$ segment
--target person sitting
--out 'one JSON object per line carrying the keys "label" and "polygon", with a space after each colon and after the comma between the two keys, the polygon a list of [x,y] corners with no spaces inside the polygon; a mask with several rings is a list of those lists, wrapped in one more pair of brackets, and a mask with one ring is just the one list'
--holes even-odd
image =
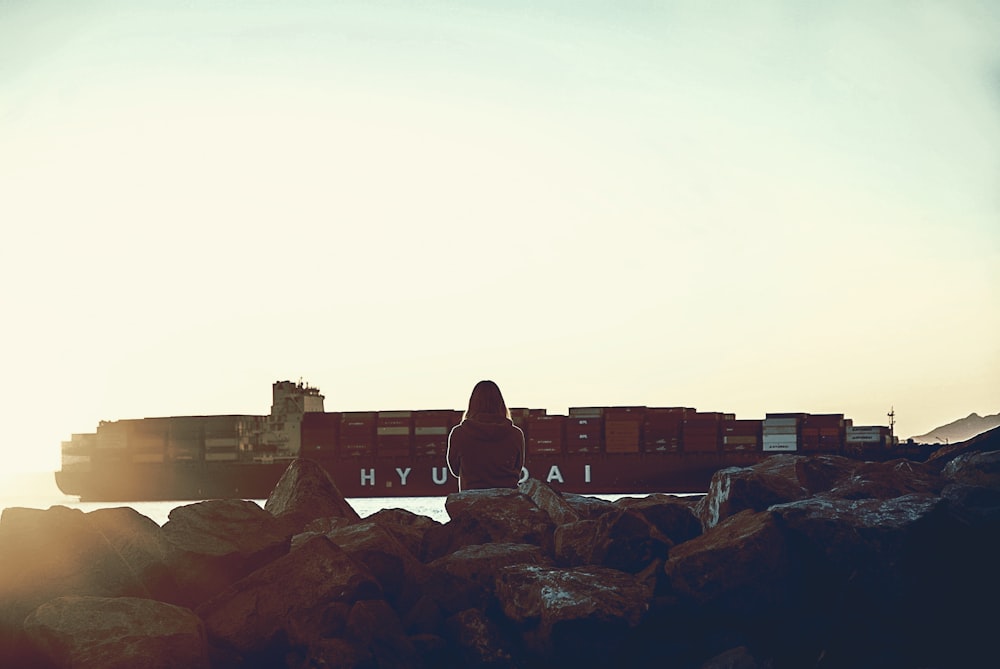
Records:
{"label": "person sitting", "polygon": [[447,462],[451,474],[459,480],[459,491],[490,488],[517,488],[525,458],[525,440],[523,432],[513,423],[499,387],[493,381],[483,380],[475,385],[461,423],[452,428],[448,437]]}

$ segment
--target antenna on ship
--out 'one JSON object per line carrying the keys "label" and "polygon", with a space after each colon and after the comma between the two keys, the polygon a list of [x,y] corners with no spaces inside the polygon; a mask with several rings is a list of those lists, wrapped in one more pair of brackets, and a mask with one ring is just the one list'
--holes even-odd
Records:
{"label": "antenna on ship", "polygon": [[889,425],[890,431],[890,439],[893,444],[895,442],[894,435],[894,429],[895,417],[894,406],[892,406],[889,413],[887,415],[890,419]]}

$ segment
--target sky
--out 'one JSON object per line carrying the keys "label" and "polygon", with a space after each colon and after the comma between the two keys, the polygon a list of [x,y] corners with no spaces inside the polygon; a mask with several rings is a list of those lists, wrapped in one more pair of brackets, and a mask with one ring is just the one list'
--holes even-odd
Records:
{"label": "sky", "polygon": [[463,408],[476,380],[497,381],[510,405],[563,413],[571,406],[686,406],[760,419],[768,412],[844,413],[858,425],[887,425],[894,408],[897,436],[914,436],[966,415],[1000,413],[1000,45],[1000,5],[991,1],[837,2],[413,2],[0,0],[0,369],[4,430],[0,453],[5,471],[58,469],[60,442],[105,420],[171,415],[268,413],[274,381],[300,379],[320,388],[328,411]]}

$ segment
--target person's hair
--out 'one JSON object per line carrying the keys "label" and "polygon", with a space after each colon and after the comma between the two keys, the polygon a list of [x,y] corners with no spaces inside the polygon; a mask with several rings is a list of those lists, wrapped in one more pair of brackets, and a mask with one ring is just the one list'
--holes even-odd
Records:
{"label": "person's hair", "polygon": [[464,418],[492,417],[501,417],[510,418],[510,413],[505,403],[500,390],[496,383],[490,380],[482,380],[475,385],[469,400],[468,408],[464,414]]}

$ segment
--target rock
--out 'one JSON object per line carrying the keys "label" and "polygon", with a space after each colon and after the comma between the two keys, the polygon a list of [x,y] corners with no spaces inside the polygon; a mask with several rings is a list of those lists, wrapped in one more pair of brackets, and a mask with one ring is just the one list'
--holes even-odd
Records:
{"label": "rock", "polygon": [[314,639],[343,635],[347,607],[362,599],[382,598],[382,590],[372,574],[326,537],[319,536],[297,549],[250,574],[200,606],[195,610],[204,621],[210,639],[234,650],[245,657],[253,656],[276,657],[287,651],[289,645],[306,645]]}
{"label": "rock", "polygon": [[179,589],[168,601],[190,607],[198,605],[260,567],[287,553],[290,546],[290,539],[279,521],[255,503],[241,500],[213,500],[184,506],[173,509],[162,529],[163,535],[169,545],[168,566]]}
{"label": "rock", "polygon": [[539,508],[546,512],[550,518],[557,526],[567,523],[575,522],[581,519],[579,513],[563,498],[562,494],[535,478],[530,478],[519,486],[519,491],[528,496],[535,504]]}
{"label": "rock", "polygon": [[949,482],[963,485],[987,488],[1000,489],[1000,451],[988,451],[986,452],[971,452],[960,455],[949,461],[943,470],[942,474]]}
{"label": "rock", "polygon": [[913,493],[940,493],[945,482],[929,465],[909,460],[902,459],[885,462],[865,462],[860,464],[849,477],[839,480],[829,491],[831,496],[847,499],[890,499]]}
{"label": "rock", "polygon": [[306,458],[296,458],[287,468],[266,501],[264,509],[277,517],[281,518],[293,528],[292,534],[302,530],[310,521],[322,518],[345,518],[352,522],[359,521],[360,517],[343,496],[324,468],[314,461]]}
{"label": "rock", "polygon": [[55,666],[77,669],[130,669],[137,666],[146,669],[176,669],[199,668],[208,669],[210,662],[203,624],[190,610],[157,601],[127,597],[108,598],[104,597],[76,596],[56,598],[40,606],[25,619],[25,629],[27,636]]}
{"label": "rock", "polygon": [[490,604],[494,594],[496,578],[501,568],[514,564],[551,565],[551,561],[538,546],[527,544],[495,543],[471,545],[460,549],[429,564],[427,581],[420,588],[424,594],[434,599],[445,612],[454,613],[469,608],[485,608]]}
{"label": "rock", "polygon": [[360,648],[367,649],[375,659],[379,669],[412,669],[418,667],[420,663],[416,650],[403,631],[402,625],[394,610],[383,600],[362,600],[355,603],[351,610],[347,626],[347,639]]}
{"label": "rock", "polygon": [[341,638],[321,638],[311,642],[308,647],[308,653],[301,666],[310,668],[329,667],[339,669],[380,669],[379,665],[372,653],[368,650]]}
{"label": "rock", "polygon": [[22,624],[28,614],[46,601],[65,595],[85,595],[105,597],[130,596],[148,597],[160,593],[166,582],[159,526],[129,509],[110,509],[95,516],[61,506],[56,506],[44,511],[21,508],[6,508],[0,519],[0,666],[18,666],[12,656],[23,649]]}
{"label": "rock", "polygon": [[520,666],[511,650],[512,643],[503,632],[497,623],[488,617],[481,609],[472,608],[461,611],[448,619],[445,626],[447,638],[454,650],[451,654],[454,666],[465,668],[489,667],[493,669],[516,668]]}
{"label": "rock", "polygon": [[770,456],[757,465],[742,468],[734,467],[723,469],[715,473],[711,480],[708,493],[696,505],[697,514],[705,531],[729,518],[745,510],[762,511],[771,505],[805,498],[808,494],[807,490],[798,480],[796,468],[803,456]]}
{"label": "rock", "polygon": [[757,512],[748,509],[730,517],[698,537],[672,549],[664,567],[671,589],[699,607],[720,615],[776,615],[775,611],[787,608],[794,589],[794,582],[790,580],[792,563],[785,537],[771,512]]}
{"label": "rock", "polygon": [[614,504],[606,500],[590,496],[570,493],[562,493],[563,499],[575,512],[582,520],[595,520],[606,513],[614,511],[616,507]]}
{"label": "rock", "polygon": [[702,498],[682,497],[664,494],[654,494],[641,498],[622,498],[613,503],[620,508],[632,510],[642,514],[672,545],[682,543],[699,535],[702,531],[701,523],[696,514],[696,504]]}
{"label": "rock", "polygon": [[760,666],[748,648],[744,646],[740,646],[724,652],[713,657],[701,665],[700,669],[759,669]]}
{"label": "rock", "polygon": [[365,520],[376,524],[389,532],[406,547],[414,556],[420,557],[425,535],[431,528],[440,527],[441,523],[428,517],[416,514],[406,510],[398,509],[383,509],[369,516]]}
{"label": "rock", "polygon": [[536,506],[529,497],[513,489],[484,489],[448,494],[445,507],[452,521],[441,526],[432,528],[427,532],[422,550],[422,560],[428,562],[448,554],[465,546],[486,543],[529,543],[541,546],[546,553],[552,554],[554,524],[547,514]]}
{"label": "rock", "polygon": [[496,594],[505,616],[518,626],[528,651],[549,665],[572,667],[614,666],[613,659],[627,637],[629,631],[640,623],[649,608],[650,591],[631,574],[603,567],[581,567],[573,569],[560,569],[528,565],[514,565],[502,569],[497,579]]}
{"label": "rock", "polygon": [[386,597],[391,601],[396,601],[401,598],[406,587],[415,585],[423,579],[424,566],[396,537],[383,527],[373,522],[361,522],[356,524],[336,529],[325,535],[332,541],[343,549],[353,558],[368,569],[380,584]]}
{"label": "rock", "polygon": [[557,527],[555,534],[555,554],[559,564],[565,566],[601,565],[632,573],[638,573],[647,567],[653,560],[665,558],[670,541],[665,537],[638,511],[627,509],[618,509],[594,521],[580,521]]}

